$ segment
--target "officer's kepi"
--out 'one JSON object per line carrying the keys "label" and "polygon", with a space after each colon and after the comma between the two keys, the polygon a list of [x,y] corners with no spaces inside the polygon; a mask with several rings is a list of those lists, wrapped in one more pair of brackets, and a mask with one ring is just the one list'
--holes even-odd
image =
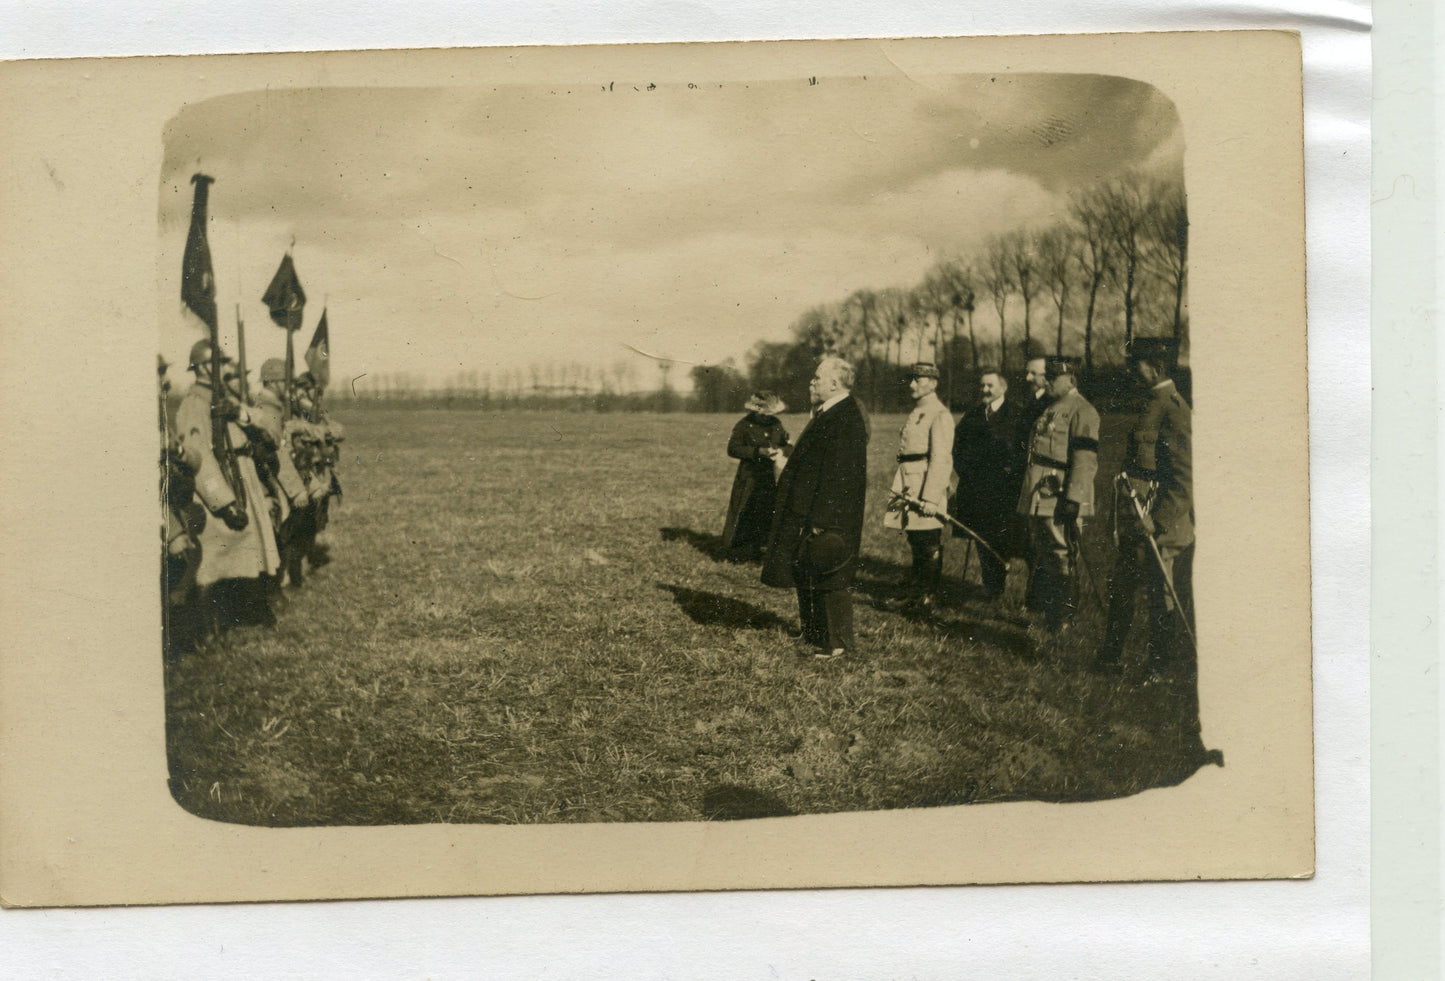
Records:
{"label": "officer's kepi", "polygon": [[1173,338],[1163,337],[1136,337],[1125,346],[1125,356],[1128,361],[1157,360],[1173,363],[1177,360],[1179,345]]}
{"label": "officer's kepi", "polygon": [[1062,356],[1047,356],[1045,360],[1045,371],[1046,377],[1052,378],[1064,375],[1071,375],[1076,374],[1081,361],[1077,358]]}

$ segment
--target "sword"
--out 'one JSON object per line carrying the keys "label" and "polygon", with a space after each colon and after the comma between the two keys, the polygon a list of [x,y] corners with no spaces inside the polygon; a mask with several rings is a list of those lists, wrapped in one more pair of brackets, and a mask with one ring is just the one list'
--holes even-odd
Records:
{"label": "sword", "polygon": [[1065,527],[1065,536],[1071,563],[1075,569],[1077,580],[1083,577],[1077,575],[1080,571],[1087,574],[1089,581],[1089,590],[1101,610],[1107,610],[1107,604],[1099,591],[1098,580],[1084,555],[1081,543],[1079,539],[1079,530],[1076,522],[1070,522]]}
{"label": "sword", "polygon": [[1169,598],[1173,605],[1188,638],[1191,648],[1197,656],[1197,642],[1178,596],[1170,573],[1167,568],[1157,542],[1153,535],[1146,531],[1146,515],[1143,505],[1125,474],[1120,474],[1116,479],[1116,490],[1121,487],[1131,503],[1133,515],[1138,523],[1139,529],[1147,541],[1166,589]]}
{"label": "sword", "polygon": [[[1007,566],[1007,560],[999,553],[978,533],[940,509],[934,516],[948,523],[963,532],[989,553],[1002,565]],[[908,508],[921,513],[922,502],[915,498],[892,491],[892,499],[888,510],[899,510],[903,508]]]}

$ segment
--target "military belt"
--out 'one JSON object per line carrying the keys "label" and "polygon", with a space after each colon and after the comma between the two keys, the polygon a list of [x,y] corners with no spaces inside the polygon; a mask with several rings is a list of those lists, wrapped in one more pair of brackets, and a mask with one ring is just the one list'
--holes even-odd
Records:
{"label": "military belt", "polygon": [[896,462],[901,463],[924,461],[930,459],[930,453],[921,453],[905,454],[899,453],[896,458]]}
{"label": "military belt", "polygon": [[1069,469],[1069,464],[1064,461],[1060,461],[1053,458],[1036,453],[1030,453],[1030,463],[1056,469]]}

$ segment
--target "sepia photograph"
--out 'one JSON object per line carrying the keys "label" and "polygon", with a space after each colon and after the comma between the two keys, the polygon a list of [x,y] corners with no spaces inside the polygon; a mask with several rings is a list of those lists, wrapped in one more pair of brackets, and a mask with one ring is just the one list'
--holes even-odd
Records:
{"label": "sepia photograph", "polygon": [[[115,186],[111,233],[66,246],[94,275],[77,322],[141,382],[102,393],[124,503],[85,602],[110,610],[103,674],[77,680],[77,645],[36,625],[40,657],[6,664],[12,691],[49,691],[0,718],[34,748],[10,782],[5,813],[44,787],[93,854],[126,825],[145,829],[99,865],[51,866],[42,808],[5,855],[22,904],[1300,876],[1313,874],[1309,521],[1299,37],[1276,31],[1196,34],[327,53],[13,65],[7,83],[26,98],[9,132],[45,150],[41,169],[12,160],[20,230],[56,214],[67,228]],[[50,707],[124,721],[46,743]],[[111,155],[62,147],[66,126]]]}
{"label": "sepia photograph", "polygon": [[1176,107],[1152,85],[1121,76],[1029,73],[908,78],[814,77],[757,82],[395,89],[265,89],[188,104],[166,125],[159,196],[167,750],[172,795],[196,816],[255,825],[716,820],[1018,800],[1089,801],[1175,784],[1224,756],[1204,743],[1195,682],[1186,143]]}

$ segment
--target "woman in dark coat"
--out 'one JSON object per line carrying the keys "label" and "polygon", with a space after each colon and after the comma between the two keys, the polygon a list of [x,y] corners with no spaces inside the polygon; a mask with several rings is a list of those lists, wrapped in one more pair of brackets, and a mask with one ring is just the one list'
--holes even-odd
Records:
{"label": "woman in dark coat", "polygon": [[734,428],[727,446],[728,455],[740,461],[732,489],[722,543],[730,558],[741,561],[759,559],[766,546],[771,524],[776,487],[775,461],[791,452],[788,433],[776,416],[786,410],[786,405],[771,392],[759,392],[754,394],[744,406],[749,412]]}

